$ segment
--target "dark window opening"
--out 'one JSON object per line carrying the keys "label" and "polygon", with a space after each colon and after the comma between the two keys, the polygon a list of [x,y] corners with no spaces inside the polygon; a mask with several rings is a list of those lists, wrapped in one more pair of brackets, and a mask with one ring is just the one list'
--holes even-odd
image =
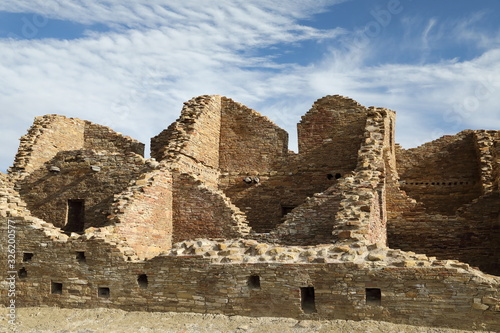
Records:
{"label": "dark window opening", "polygon": [[137,280],[139,287],[143,288],[147,288],[148,286],[148,278],[146,274],[140,274],[137,279]]}
{"label": "dark window opening", "polygon": [[366,304],[369,305],[381,305],[381,289],[377,288],[366,288]]}
{"label": "dark window opening", "polygon": [[63,285],[64,284],[51,281],[51,293],[54,294],[62,294]]}
{"label": "dark window opening", "polygon": [[335,175],[335,179],[339,179],[343,176],[339,173],[336,173]]}
{"label": "dark window opening", "polygon": [[300,288],[301,294],[301,307],[304,313],[316,313],[317,311],[315,305],[315,298],[314,287],[302,287]]}
{"label": "dark window opening", "polygon": [[250,290],[251,289],[260,289],[260,276],[256,275],[253,275],[248,278],[247,284]]}
{"label": "dark window opening", "polygon": [[286,206],[282,205],[281,208],[281,216],[283,217],[289,213],[293,211],[292,210],[297,206]]}
{"label": "dark window opening", "polygon": [[77,251],[76,254],[76,260],[80,263],[85,263],[86,261],[86,259],[85,252]]}
{"label": "dark window opening", "polygon": [[18,272],[18,274],[19,278],[24,279],[22,278],[26,278],[28,274],[27,275],[27,271],[23,266]]}
{"label": "dark window opening", "polygon": [[33,253],[23,253],[23,262],[27,262],[31,261],[34,255]]}
{"label": "dark window opening", "polygon": [[107,287],[99,287],[98,290],[98,297],[105,298],[109,298],[110,296],[110,289]]}
{"label": "dark window opening", "polygon": [[85,205],[84,200],[80,199],[69,199],[67,205],[67,222],[63,230],[69,233],[73,232],[77,233],[82,233],[84,230],[84,213]]}

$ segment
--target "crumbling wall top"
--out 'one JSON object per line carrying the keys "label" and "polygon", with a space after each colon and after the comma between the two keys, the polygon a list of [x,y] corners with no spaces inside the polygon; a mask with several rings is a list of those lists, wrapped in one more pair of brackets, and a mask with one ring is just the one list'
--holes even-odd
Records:
{"label": "crumbling wall top", "polygon": [[107,127],[76,118],[68,118],[64,116],[52,114],[38,117],[36,117],[32,126],[28,131],[28,133],[21,138],[18,152],[15,158],[14,165],[9,169],[9,173],[13,174],[17,177],[22,178],[37,169],[43,166],[44,163],[52,159],[58,152],[83,149],[106,150],[125,154],[131,152],[144,156],[144,145],[138,141],[114,131]]}
{"label": "crumbling wall top", "polygon": [[338,95],[328,95],[315,101],[312,109],[318,109],[325,108],[333,110],[356,110],[365,111],[367,107],[365,107],[356,101],[350,98],[344,96]]}
{"label": "crumbling wall top", "polygon": [[201,163],[212,168],[218,168],[219,157],[220,115],[220,106],[221,100],[220,96],[203,95],[185,102],[179,118],[166,129],[156,136],[151,139],[151,156],[159,161],[166,159],[173,161],[181,156],[185,156],[197,163]]}
{"label": "crumbling wall top", "polygon": [[220,141],[220,160],[219,167],[224,172],[237,172],[242,174],[248,172],[267,172],[275,170],[276,166],[286,158],[288,154],[288,133],[275,124],[270,119],[247,107],[228,98],[222,98]]}

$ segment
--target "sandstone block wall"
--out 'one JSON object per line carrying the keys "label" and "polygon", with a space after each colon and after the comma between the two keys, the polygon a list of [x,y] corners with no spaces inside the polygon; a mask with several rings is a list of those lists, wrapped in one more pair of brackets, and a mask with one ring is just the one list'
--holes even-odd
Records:
{"label": "sandstone block wall", "polygon": [[334,236],[348,241],[360,241],[370,244],[386,244],[387,235],[386,230],[387,217],[385,207],[386,197],[385,164],[384,143],[390,140],[391,133],[386,130],[393,116],[391,111],[373,107],[369,109],[363,143],[358,152],[358,165],[353,175],[342,179],[339,185],[342,194],[341,207],[336,217],[336,222],[333,233]]}
{"label": "sandstone block wall", "polygon": [[500,158],[500,134],[497,133],[496,138],[493,144],[492,151],[493,159],[494,163],[492,163],[493,170],[493,174],[492,174],[494,186],[494,191],[500,191],[500,162],[499,164]]}
{"label": "sandstone block wall", "polygon": [[[325,159],[324,163],[331,163],[332,160],[341,159],[347,168],[350,164],[352,170],[356,165],[356,156],[363,137],[366,121],[366,108],[353,100],[342,96],[334,95],[336,96],[327,96],[317,100],[312,107],[302,118],[300,122],[297,126],[298,131],[299,149],[299,154],[312,153],[319,150],[318,154],[323,154]],[[326,150],[317,149],[327,143],[330,147],[335,150],[334,157],[326,155]]]}
{"label": "sandstone block wall", "polygon": [[144,157],[144,144],[127,136],[124,136],[116,132],[105,126],[99,125],[85,120],[84,135],[84,144],[83,149],[91,149],[99,151],[100,150],[125,154],[134,153]]}
{"label": "sandstone block wall", "polygon": [[134,185],[128,188],[118,195],[115,195],[113,204],[111,208],[111,214],[108,218],[114,226],[113,232],[118,238],[126,239],[128,244],[140,258],[151,258],[171,248],[172,243],[173,225],[173,180],[170,171],[166,169],[158,169],[143,174],[136,180]]}
{"label": "sandstone block wall", "polygon": [[388,227],[388,243],[391,248],[398,248],[408,251],[414,251],[434,256],[443,259],[456,259],[470,264],[489,274],[500,275],[500,245],[500,208],[497,203],[500,198],[497,193],[477,200],[467,206],[465,211],[459,216],[449,217],[438,215],[427,214],[421,211],[411,211],[389,222]]}
{"label": "sandstone block wall", "polygon": [[[470,329],[498,330],[500,311],[499,279],[485,275],[459,262],[441,261],[421,255],[407,254],[398,250],[380,249],[377,257],[368,255],[366,260],[349,260],[344,251],[353,251],[339,246],[311,248],[301,250],[304,260],[290,263],[268,260],[250,264],[232,259],[236,253],[259,252],[263,244],[245,241],[232,245],[224,242],[195,241],[184,245],[198,248],[213,246],[211,251],[230,261],[226,263],[214,263],[203,250],[203,255],[187,255],[165,254],[146,261],[129,261],[114,245],[97,238],[91,239],[50,237],[42,227],[33,228],[21,218],[16,218],[21,244],[18,255],[28,259],[19,264],[24,276],[19,279],[17,301],[24,306],[35,306],[39,305],[80,308],[101,307],[114,307],[128,310],[175,311],[254,316],[283,316],[304,319],[341,319],[358,320],[362,319],[385,320],[407,324],[443,326]],[[307,255],[312,255],[325,261],[307,262]],[[375,289],[380,294],[379,299],[370,297]],[[270,252],[280,253],[279,248],[271,248]],[[343,259],[328,259],[329,254]],[[5,230],[2,219],[2,236]]]}
{"label": "sandstone block wall", "polygon": [[[390,217],[388,225],[388,238],[390,247],[430,254],[442,259],[447,258],[461,260],[492,274],[499,274],[500,270],[498,251],[499,229],[497,220],[500,214],[498,207],[498,191],[494,190],[495,169],[498,159],[494,149],[498,131],[465,131],[455,136],[447,136],[415,149],[403,150],[398,148],[397,152],[398,166],[401,176],[402,189],[411,197],[418,200],[414,204],[400,196],[397,205],[391,205],[387,207]],[[436,182],[439,177],[448,181]]]}
{"label": "sandstone block wall", "polygon": [[[366,108],[343,96],[328,96],[317,101],[299,125],[300,153],[286,152],[286,135],[266,118],[239,104],[219,96],[202,96],[187,102],[178,121],[152,140],[152,156],[159,160],[144,160],[137,152],[142,145],[99,126],[58,116],[42,117],[23,140],[15,165],[9,175],[0,174],[0,237],[6,240],[9,223],[16,225],[17,302],[18,306],[115,307],[129,310],[180,311],[256,316],[284,316],[305,319],[373,319],[428,326],[436,325],[468,329],[500,330],[500,278],[483,273],[499,274],[500,215],[498,131],[468,131],[435,141],[411,151],[394,147],[394,111],[381,108]],[[81,233],[65,233],[57,219],[66,211],[60,203],[85,197],[94,209],[84,213],[92,220]],[[438,204],[430,188],[407,188],[408,179],[424,183],[437,176],[473,179],[479,184],[457,191],[439,192]],[[62,125],[84,135],[73,145],[43,152],[39,144],[58,144],[57,132]],[[0,242],[0,261],[7,272],[7,242]],[[0,300],[7,299],[7,281],[0,281]]]}
{"label": "sandstone block wall", "polygon": [[[283,222],[284,215],[293,208],[303,204],[307,198],[324,191],[338,181],[333,177],[329,179],[330,169],[325,169],[313,173],[305,166],[301,168],[299,162],[292,161],[277,170],[266,173],[252,173],[236,174],[222,173],[220,187],[236,206],[240,207],[247,217],[250,225],[256,232],[268,232]],[[258,178],[258,184],[254,180]],[[245,180],[249,180],[248,184]]]}
{"label": "sandstone block wall", "polygon": [[475,145],[479,160],[479,167],[481,171],[482,194],[486,194],[498,191],[498,181],[500,158],[499,151],[500,133],[497,131],[478,130],[474,131]]}
{"label": "sandstone block wall", "polygon": [[475,139],[473,131],[465,131],[456,136],[447,136],[413,149],[397,151],[397,162],[401,185],[401,189],[418,201],[423,203],[427,211],[447,215],[453,215],[458,208],[478,197],[482,194],[481,173],[478,156],[475,146]]}
{"label": "sandstone block wall", "polygon": [[185,103],[181,113],[181,117],[160,134],[151,140],[151,156],[159,160],[169,157],[171,158],[178,154],[182,154],[191,158],[195,161],[214,168],[219,168],[219,148],[221,117],[221,96],[200,96]]}
{"label": "sandstone block wall", "polygon": [[115,132],[104,126],[94,124],[88,121],[56,115],[45,115],[47,116],[36,117],[33,125],[29,130],[27,134],[20,139],[20,146],[14,162],[13,167],[8,171],[21,177],[36,170],[44,165],[48,161],[52,159],[58,152],[75,150],[80,149],[91,149],[112,151],[126,154],[132,152],[144,156],[144,144]]}
{"label": "sandstone block wall", "polygon": [[336,217],[340,206],[341,196],[334,187],[322,193],[315,194],[314,197],[307,198],[304,203],[294,209],[284,217],[284,222],[271,231],[271,234],[275,235],[279,242],[289,245],[313,245],[329,243],[339,240],[332,235],[335,226],[337,222]]}
{"label": "sandstone block wall", "polygon": [[276,170],[276,165],[281,162],[287,157],[288,151],[288,136],[287,132],[277,126],[266,117],[263,116],[245,106],[230,99],[224,97],[222,100],[222,107],[220,141],[220,168],[222,172],[233,172],[241,175],[252,172],[265,173]]}
{"label": "sandstone block wall", "polygon": [[204,95],[193,99],[185,103],[181,112],[181,116],[165,130],[158,135],[151,139],[151,156],[159,161],[162,160],[168,161],[171,166],[185,172],[189,172],[198,177],[201,177],[206,184],[215,188],[217,187],[219,172],[220,129],[221,125],[221,97]]}
{"label": "sandstone block wall", "polygon": [[241,237],[248,234],[250,229],[243,213],[227,199],[222,192],[214,190],[208,187],[203,185],[203,182],[189,174],[176,174],[174,177],[173,208],[174,206],[173,225],[173,238],[174,242],[203,237],[218,238],[234,238]]}
{"label": "sandstone block wall", "polygon": [[[102,151],[98,152],[91,150],[70,150],[72,151],[61,152],[29,175],[17,182],[16,186],[21,196],[28,206],[33,215],[61,228],[65,228],[67,222],[68,200],[84,200],[85,228],[92,227],[99,227],[108,224],[107,216],[111,213],[111,205],[114,195],[124,190],[128,187],[131,180],[136,178],[146,169],[145,160],[140,156],[132,153],[127,155]],[[58,168],[58,172],[49,170],[54,167]]]}
{"label": "sandstone block wall", "polygon": [[305,204],[298,207],[289,214],[283,224],[279,225],[274,233],[281,240],[291,244],[318,244],[349,239],[364,239],[370,244],[380,243],[385,244],[386,239],[385,186],[384,177],[385,172],[384,153],[384,147],[390,147],[392,134],[391,125],[393,112],[388,110],[371,108],[366,114],[366,120],[363,134],[364,138],[357,154],[358,159],[356,168],[353,173],[341,178],[327,190],[314,195],[314,198],[308,199]]}
{"label": "sandstone block wall", "polygon": [[59,152],[79,149],[83,147],[84,143],[84,139],[85,123],[78,119],[69,119],[63,116],[51,115],[36,117],[34,122],[27,134],[21,137],[19,149],[15,159],[13,167],[8,171],[14,173],[28,174],[43,166],[45,162],[49,161]]}
{"label": "sandstone block wall", "polygon": [[[220,186],[230,199],[246,213],[251,227],[258,232],[268,232],[284,221],[284,215],[290,210],[304,203],[307,198],[324,191],[335,184],[339,179],[353,171],[357,165],[357,154],[364,136],[368,110],[351,99],[336,95],[325,97],[315,102],[312,109],[304,116],[298,126],[299,134],[299,154],[284,154],[286,147],[279,138],[265,141],[263,150],[266,157],[276,156],[273,163],[265,162],[251,154],[247,156],[238,156],[233,163],[246,164],[253,167],[240,167],[244,172],[233,170],[222,174]],[[254,140],[260,140],[260,137],[267,138],[276,131],[271,126],[271,130],[256,136]],[[279,150],[273,153],[266,145],[277,140]],[[263,143],[255,141],[252,147],[261,147]],[[245,133],[240,126],[240,135],[246,137]],[[243,121],[244,124],[254,124],[250,121]],[[226,141],[234,143],[235,139]],[[256,167],[252,161],[258,162]],[[279,157],[283,157],[281,164]],[[258,183],[254,182],[257,177]]]}

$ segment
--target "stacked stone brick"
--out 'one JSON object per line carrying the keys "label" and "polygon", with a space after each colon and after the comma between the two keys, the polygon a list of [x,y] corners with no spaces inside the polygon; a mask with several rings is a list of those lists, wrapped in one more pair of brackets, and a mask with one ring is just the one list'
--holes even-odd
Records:
{"label": "stacked stone brick", "polygon": [[498,157],[494,149],[499,143],[498,131],[466,130],[454,136],[446,136],[413,149],[405,150],[398,148],[396,152],[401,188],[411,197],[417,200],[419,204],[407,205],[402,209],[395,206],[389,211],[390,219],[388,225],[388,245],[393,247],[425,253],[444,259],[451,258],[461,260],[492,274],[500,275],[500,259],[498,255],[500,210],[498,203],[498,178],[494,177],[498,164]]}
{"label": "stacked stone brick", "polygon": [[13,166],[9,171],[13,176],[20,177],[27,175],[41,167],[45,163],[51,159],[59,152],[84,149],[104,150],[124,154],[132,152],[144,156],[144,144],[125,136],[123,136],[104,126],[93,124],[88,121],[56,115],[47,115],[35,118],[34,124],[29,130],[27,134],[20,139],[20,146],[14,162]]}
{"label": "stacked stone brick", "polygon": [[[185,103],[180,118],[152,140],[152,159],[143,159],[142,144],[102,126],[79,120],[52,115],[38,118],[23,139],[10,174],[0,174],[0,237],[6,240],[9,220],[16,225],[18,279],[16,301],[18,306],[51,306],[81,308],[112,307],[130,310],[195,312],[255,316],[284,316],[305,319],[372,319],[419,325],[500,331],[500,276],[500,255],[499,131],[467,131],[406,151],[394,144],[394,111],[365,106],[339,95],[320,98],[299,123],[299,153],[290,152],[287,147],[288,134],[259,113],[222,96],[200,96]],[[85,201],[84,225],[79,232],[68,231],[70,200]],[[7,260],[6,242],[0,241],[0,258],[3,268]],[[7,300],[6,281],[1,281],[0,300]]]}

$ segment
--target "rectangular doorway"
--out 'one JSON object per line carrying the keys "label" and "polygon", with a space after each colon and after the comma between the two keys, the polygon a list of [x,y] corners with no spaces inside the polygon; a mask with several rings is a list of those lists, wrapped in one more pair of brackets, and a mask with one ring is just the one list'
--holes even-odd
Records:
{"label": "rectangular doorway", "polygon": [[83,199],[69,199],[67,203],[67,219],[65,227],[64,226],[64,231],[69,232],[82,233],[84,230],[84,219],[85,203]]}
{"label": "rectangular doorway", "polygon": [[301,307],[304,313],[310,314],[311,313],[315,313],[317,312],[315,304],[315,296],[314,287],[302,287],[300,288],[301,294]]}

